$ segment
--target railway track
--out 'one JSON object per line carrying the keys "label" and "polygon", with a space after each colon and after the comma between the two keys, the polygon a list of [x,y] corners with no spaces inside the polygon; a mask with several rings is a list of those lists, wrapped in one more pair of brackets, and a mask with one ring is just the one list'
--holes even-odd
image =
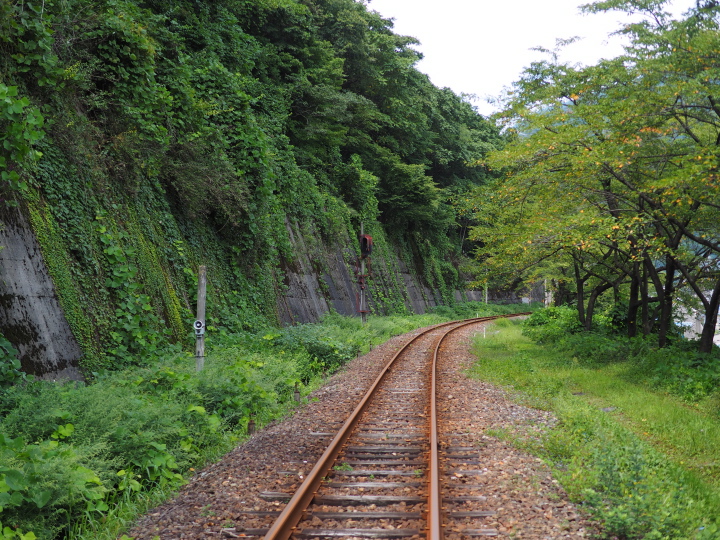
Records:
{"label": "railway track", "polygon": [[[443,488],[440,519],[445,540],[495,535],[528,538],[588,538],[599,532],[569,499],[540,459],[516,449],[493,434],[493,430],[513,430],[530,437],[540,437],[556,423],[551,414],[515,404],[503,390],[485,382],[468,379],[464,372],[474,362],[467,346],[471,335],[485,335],[482,324],[463,328],[441,345],[437,389],[438,409],[439,483]],[[138,540],[175,539],[212,540],[234,538],[263,539],[351,413],[397,350],[422,330],[417,330],[394,338],[354,360],[314,391],[294,414],[280,422],[271,423],[216,462],[198,471],[178,495],[142,517],[126,534]],[[291,534],[299,537],[315,529],[318,538],[405,535],[400,532],[364,532],[358,529],[417,530],[419,539],[428,537],[427,522],[429,473],[426,464],[412,465],[408,461],[423,461],[428,451],[426,427],[430,417],[426,415],[421,434],[393,437],[384,424],[368,430],[359,423],[355,430],[365,451],[393,440],[405,446],[423,446],[420,451],[409,449],[405,457],[396,452],[392,460],[403,462],[402,466],[389,465],[390,457],[379,449],[354,458],[369,461],[385,457],[383,465],[367,466],[345,462],[354,456],[340,452],[318,486],[316,502],[323,496],[404,496],[406,501],[387,499],[346,504],[334,499],[306,509]],[[410,379],[398,377],[403,386],[394,388],[394,402],[410,403]],[[435,345],[432,339],[417,343],[421,355],[431,355]],[[393,420],[397,436],[403,424],[397,416]],[[343,444],[347,448],[357,445],[352,437]],[[399,362],[387,376],[400,373]],[[403,481],[416,483],[401,487]],[[330,513],[342,514],[336,520]],[[434,329],[434,338],[442,333]]]}
{"label": "railway track", "polygon": [[[323,454],[292,496],[286,493],[265,493],[265,498],[287,503],[268,529],[244,529],[241,537],[263,537],[267,540],[295,538],[405,538],[449,539],[497,536],[497,530],[482,527],[484,520],[493,515],[493,511],[485,507],[480,485],[471,480],[483,471],[477,447],[464,445],[462,437],[439,425],[443,417],[442,411],[438,412],[438,392],[443,385],[438,376],[441,372],[443,343],[446,337],[459,328],[491,321],[499,317],[486,317],[439,325],[419,334],[399,349],[337,432],[319,432],[312,435],[330,441]],[[267,512],[268,516],[275,517],[276,512]]]}

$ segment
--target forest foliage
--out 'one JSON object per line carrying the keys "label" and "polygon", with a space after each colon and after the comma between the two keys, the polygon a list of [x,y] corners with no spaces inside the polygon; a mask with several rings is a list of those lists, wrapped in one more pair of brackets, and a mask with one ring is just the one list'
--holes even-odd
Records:
{"label": "forest foliage", "polygon": [[720,179],[718,172],[720,153],[719,41],[720,7],[715,1],[701,1],[677,21],[666,12],[668,1],[608,0],[582,6],[586,13],[620,11],[632,22],[617,30],[628,39],[624,54],[588,67],[559,62],[557,51],[547,51],[550,59],[532,64],[505,97],[504,110],[498,117],[512,141],[487,160],[489,166],[504,172],[502,178],[482,189],[476,200],[480,222],[470,235],[484,243],[479,253],[484,275],[500,284],[546,280],[558,304],[574,303],[581,325],[591,330],[596,307],[601,301],[627,335],[655,333],[662,348],[677,335],[673,317],[696,310],[705,316],[698,350],[711,352],[720,302]]}
{"label": "forest foliage", "polygon": [[[216,306],[210,332],[222,325],[236,330],[278,321],[274,303],[284,288],[282,270],[296,264],[287,228],[329,244],[357,236],[361,220],[378,240],[379,256],[400,254],[443,301],[452,301],[452,292],[460,283],[457,267],[463,250],[455,203],[459,194],[486,181],[489,171],[474,164],[502,141],[496,126],[478,114],[465,98],[435,86],[414,67],[420,56],[413,38],[394,34],[391,22],[355,0],[225,0],[214,2],[147,0],[1,0],[0,5],[0,121],[2,186],[0,197],[29,215],[72,330],[83,348],[86,373],[133,360],[140,351],[147,355],[187,337],[198,264],[211,266],[211,290]],[[375,304],[379,311],[405,310],[401,293],[384,277],[371,284],[380,296],[397,298]]]}

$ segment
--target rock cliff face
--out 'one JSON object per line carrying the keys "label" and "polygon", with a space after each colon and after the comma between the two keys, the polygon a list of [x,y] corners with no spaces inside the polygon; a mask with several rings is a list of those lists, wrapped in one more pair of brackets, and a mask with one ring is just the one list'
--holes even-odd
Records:
{"label": "rock cliff face", "polygon": [[65,318],[33,232],[22,214],[16,209],[7,208],[3,205],[0,209],[0,216],[3,225],[0,229],[0,323],[0,329],[6,338],[18,349],[22,370],[39,378],[83,379],[77,365],[82,353]]}
{"label": "rock cliff face", "polygon": [[[45,264],[35,235],[23,214],[16,209],[3,208],[0,213],[3,225],[0,229],[0,330],[19,351],[23,371],[41,378],[83,379],[78,365],[82,351],[71,331],[58,300],[53,283]],[[315,322],[325,313],[331,310],[350,316],[357,314],[357,280],[354,274],[355,256],[349,237],[330,249],[307,233],[300,233],[299,228],[288,225],[287,229],[296,255],[296,261],[283,268],[285,291],[276,299],[280,321],[284,324]],[[436,295],[394,254],[377,258],[376,285],[373,290],[382,291],[383,296],[393,296],[404,304],[408,311],[422,313],[437,303]],[[371,309],[383,310],[372,294],[372,284],[368,300]]]}
{"label": "rock cliff face", "polygon": [[[278,310],[283,324],[314,322],[331,309],[340,314],[350,316],[357,315],[357,308],[359,287],[354,272],[354,264],[348,264],[347,260],[355,256],[351,250],[335,249],[323,253],[322,270],[316,270],[312,261],[305,252],[299,258],[299,264],[294,268],[286,268],[285,275],[286,292],[278,301]],[[429,307],[437,305],[435,294],[414,275],[401,260],[393,260],[394,265],[397,269],[392,277],[394,281],[402,284],[405,288],[394,292],[401,297],[406,308],[413,313],[425,313]],[[367,298],[372,311],[377,302],[370,290]]]}
{"label": "rock cliff face", "polygon": [[[3,226],[0,230],[0,306],[0,330],[19,351],[23,371],[41,378],[83,379],[77,363],[83,353],[65,318],[33,231],[19,210],[3,208],[0,212]],[[280,321],[285,324],[314,322],[330,310],[349,316],[357,315],[357,300],[358,288],[355,268],[357,255],[352,247],[355,242],[347,237],[330,247],[306,231],[301,233],[298,226],[287,223],[287,230],[294,248],[295,260],[283,268],[285,290],[278,295],[277,306]],[[407,312],[422,313],[441,302],[440,294],[427,286],[419,276],[419,270],[407,266],[396,249],[390,248],[372,255],[372,276],[368,290],[368,303],[373,312],[383,312],[391,302],[395,309],[404,305]],[[493,302],[520,302],[521,298],[512,293],[499,294],[491,291],[488,299]],[[482,291],[455,291],[456,301],[485,299]]]}
{"label": "rock cliff face", "polygon": [[[343,315],[352,316],[357,315],[358,296],[359,288],[355,271],[357,254],[348,247],[309,246],[306,241],[292,225],[286,225],[297,256],[295,264],[284,268],[286,291],[278,300],[278,313],[283,324],[315,322],[325,313],[331,310]],[[419,276],[416,268],[409,268],[396,250],[390,250],[382,254],[373,255],[373,275],[368,293],[369,306],[373,312],[382,312],[382,307],[372,291],[383,291],[379,294],[394,294],[410,313],[423,313],[442,302],[439,293],[428,287]],[[544,300],[544,291],[541,286],[532,290],[517,294],[511,291],[489,291],[488,300],[493,303],[519,303]],[[454,295],[455,301],[485,301],[484,291],[463,291],[455,290]],[[354,240],[347,238],[343,241],[345,246],[354,245]]]}
{"label": "rock cliff face", "polygon": [[[343,315],[353,316],[358,314],[358,298],[359,288],[356,275],[357,253],[349,246],[354,246],[356,240],[345,238],[331,248],[317,241],[310,244],[298,231],[298,227],[287,222],[287,230],[297,256],[294,264],[284,267],[286,292],[278,299],[278,313],[283,324],[316,322],[323,314],[331,310]],[[373,312],[383,312],[383,307],[376,295],[393,296],[396,302],[401,302],[410,313],[425,313],[429,307],[437,305],[438,295],[424,284],[399,256],[396,251],[385,250],[384,254],[377,251],[371,256],[368,295],[368,305]]]}

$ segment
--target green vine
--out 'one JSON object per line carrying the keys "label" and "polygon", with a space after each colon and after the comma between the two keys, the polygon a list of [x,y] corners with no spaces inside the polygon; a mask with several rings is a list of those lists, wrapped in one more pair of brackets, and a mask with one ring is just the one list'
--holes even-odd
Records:
{"label": "green vine", "polygon": [[18,352],[8,340],[0,332],[0,389],[9,387],[26,379],[25,373],[20,370],[21,366],[18,357]]}
{"label": "green vine", "polygon": [[2,183],[7,185],[13,190],[27,191],[29,186],[26,180],[22,178],[17,168],[28,162],[36,161],[42,155],[32,146],[44,137],[43,125],[44,119],[37,107],[31,106],[28,97],[18,97],[18,86],[7,86],[0,81],[0,176]]}
{"label": "green vine", "polygon": [[91,372],[101,368],[105,364],[104,356],[94,338],[94,326],[88,315],[87,307],[78,294],[75,277],[71,271],[72,265],[69,259],[63,236],[59,232],[52,216],[39,201],[28,205],[30,223],[38,241],[46,265],[54,285],[61,306],[73,334],[78,341],[84,354],[80,362],[87,372]]}
{"label": "green vine", "polygon": [[170,333],[154,310],[150,296],[145,293],[139,270],[133,260],[137,254],[129,241],[129,236],[123,231],[112,232],[104,223],[106,217],[100,214],[95,218],[98,222],[97,231],[104,246],[103,252],[111,271],[104,284],[116,294],[115,326],[110,333],[113,343],[108,353],[124,364],[145,363],[157,357],[163,346],[167,344],[167,337]]}

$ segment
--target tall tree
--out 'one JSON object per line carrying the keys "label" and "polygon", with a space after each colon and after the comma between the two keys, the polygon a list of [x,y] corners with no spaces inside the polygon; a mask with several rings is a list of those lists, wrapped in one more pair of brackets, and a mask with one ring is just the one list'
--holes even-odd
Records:
{"label": "tall tree", "polygon": [[[638,299],[642,275],[653,283],[661,307],[658,324],[660,345],[665,345],[672,317],[673,298],[680,281],[690,283],[705,307],[706,319],[700,351],[710,350],[717,312],[715,294],[700,294],[701,287],[690,282],[708,283],[714,292],[718,274],[711,264],[689,269],[683,261],[693,261],[704,250],[717,256],[720,238],[717,216],[720,203],[717,169],[720,140],[720,110],[717,106],[718,7],[706,4],[693,10],[682,20],[673,22],[663,10],[666,1],[648,2],[640,0],[612,0],[584,6],[589,13],[614,9],[645,14],[645,19],[622,30],[631,40],[624,56],[589,67],[575,67],[552,61],[534,63],[508,96],[506,112],[501,117],[507,129],[518,133],[514,141],[504,152],[496,153],[489,163],[511,170],[500,189],[520,191],[531,184],[548,206],[564,191],[574,195],[576,212],[584,212],[589,205],[604,230],[584,240],[613,250],[618,272],[628,275],[633,293],[630,306],[651,300],[645,293]],[[574,218],[555,215],[566,222]]]}

